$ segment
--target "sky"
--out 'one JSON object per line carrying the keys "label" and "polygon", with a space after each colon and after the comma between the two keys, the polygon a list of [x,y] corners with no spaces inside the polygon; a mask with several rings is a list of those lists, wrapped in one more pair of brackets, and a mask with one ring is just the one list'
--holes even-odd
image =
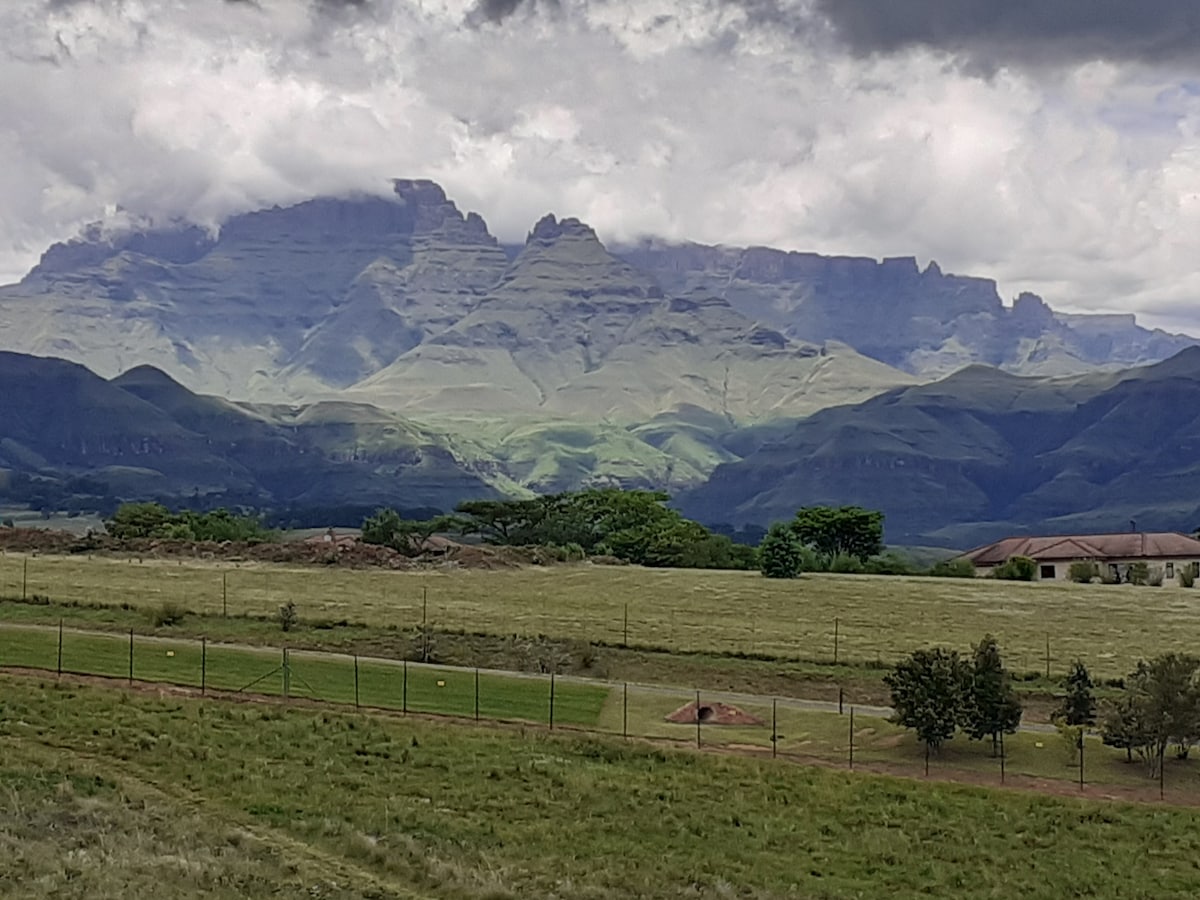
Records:
{"label": "sky", "polygon": [[88,222],[161,224],[184,219],[215,227],[230,214],[325,194],[387,191],[391,177],[432,177],[465,210],[479,211],[502,241],[519,241],[545,212],[582,218],[610,243],[644,236],[877,257],[910,255],[953,272],[996,278],[1005,301],[1028,289],[1064,311],[1136,312],[1144,324],[1200,334],[1200,5],[1190,0],[1043,0],[1039,3],[944,0],[2,0],[0,21],[0,283],[19,279],[50,243],[69,238]]}

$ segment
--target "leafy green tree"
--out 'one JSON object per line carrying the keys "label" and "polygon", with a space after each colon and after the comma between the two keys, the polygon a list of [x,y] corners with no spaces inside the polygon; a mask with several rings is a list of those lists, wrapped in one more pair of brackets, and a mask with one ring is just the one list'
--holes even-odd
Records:
{"label": "leafy green tree", "polygon": [[1102,736],[1105,743],[1126,749],[1128,757],[1135,753],[1146,763],[1149,774],[1154,775],[1169,745],[1173,742],[1177,745],[1176,756],[1187,759],[1190,748],[1200,737],[1200,659],[1186,654],[1168,653],[1139,664],[1127,678],[1124,691],[1116,701],[1108,704],[1102,722]]}
{"label": "leafy green tree", "polygon": [[793,530],[801,542],[831,559],[843,554],[855,557],[864,562],[870,557],[880,554],[883,549],[883,513],[856,506],[829,507],[818,506],[799,509],[792,523]]}
{"label": "leafy green tree", "polygon": [[1020,723],[1022,711],[1021,704],[1012,686],[1010,677],[1003,665],[998,645],[994,637],[988,634],[974,648],[972,664],[963,706],[962,728],[972,740],[981,740],[986,737],[991,737],[993,755],[997,753],[1000,734],[1015,733]]}
{"label": "leafy green tree", "polygon": [[1054,718],[1059,718],[1068,725],[1090,727],[1096,725],[1096,702],[1093,694],[1094,684],[1086,666],[1081,660],[1075,660],[1071,670],[1064,682],[1065,696]]}
{"label": "leafy green tree", "polygon": [[168,528],[176,521],[174,516],[166,507],[158,503],[147,502],[143,503],[123,503],[105,523],[108,533],[118,540],[165,537]]}
{"label": "leafy green tree", "polygon": [[762,574],[769,578],[796,578],[802,570],[802,547],[794,532],[787,524],[775,523],[770,528],[760,544],[758,550],[759,567]]}
{"label": "leafy green tree", "polygon": [[396,510],[388,508],[378,508],[375,513],[364,520],[361,527],[361,538],[366,543],[387,546],[392,546],[402,527],[402,520],[400,515]]}
{"label": "leafy green tree", "polygon": [[1121,695],[1105,704],[1100,724],[1100,732],[1104,745],[1126,750],[1127,762],[1132,762],[1135,751],[1143,759],[1153,764],[1157,762],[1157,754],[1153,749],[1154,740],[1149,723],[1149,714],[1145,699],[1135,691],[1126,690]]}
{"label": "leafy green tree", "polygon": [[890,690],[894,714],[891,722],[915,730],[919,739],[936,753],[945,741],[952,739],[961,718],[971,673],[970,666],[960,659],[957,652],[940,648],[916,650],[884,677],[884,683]]}

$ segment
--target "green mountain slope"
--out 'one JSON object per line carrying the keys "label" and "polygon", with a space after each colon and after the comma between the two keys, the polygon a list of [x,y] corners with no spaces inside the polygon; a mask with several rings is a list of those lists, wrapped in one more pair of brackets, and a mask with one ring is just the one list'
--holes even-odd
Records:
{"label": "green mountain slope", "polygon": [[685,513],[703,520],[763,523],[786,518],[801,505],[856,503],[886,511],[889,541],[904,543],[973,543],[1011,532],[1125,531],[1131,519],[1146,528],[1190,529],[1200,522],[1200,348],[1192,348],[1163,363],[1123,373],[1061,379],[1021,378],[982,367],[971,367],[933,384],[896,390],[855,406],[825,410],[800,422],[785,433],[766,436],[740,460],[720,465],[707,483],[680,498]]}

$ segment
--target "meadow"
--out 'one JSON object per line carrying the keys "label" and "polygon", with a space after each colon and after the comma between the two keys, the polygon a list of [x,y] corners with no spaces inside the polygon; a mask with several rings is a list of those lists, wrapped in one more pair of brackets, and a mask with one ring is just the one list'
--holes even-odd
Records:
{"label": "meadow", "polygon": [[424,623],[438,630],[548,636],[614,645],[824,661],[891,663],[917,647],[941,643],[964,650],[988,631],[997,636],[1013,670],[1064,672],[1073,659],[1082,659],[1101,677],[1122,677],[1142,658],[1171,650],[1190,651],[1200,643],[1200,592],[1175,586],[1087,585],[852,575],[808,575],[796,580],[774,581],[754,573],[607,567],[586,564],[487,571],[445,569],[415,572],[321,568],[226,562],[40,556],[28,558],[11,553],[0,557],[0,597],[45,597],[54,601],[151,609],[166,603],[208,614],[271,616],[286,602],[294,602],[302,621],[360,623],[379,628],[413,628]]}
{"label": "meadow", "polygon": [[520,730],[341,711],[144,695],[77,684],[0,675],[0,880],[8,897],[130,896],[133,889],[163,896],[254,896],[486,898],[806,898],[956,896],[1194,897],[1200,846],[1191,810],[1087,801],[861,774],[540,730]]}
{"label": "meadow", "polygon": [[[141,691],[167,684],[225,699],[318,702],[372,710],[522,724],[784,758],[827,765],[881,767],[889,771],[919,776],[924,770],[924,748],[911,733],[891,724],[877,708],[842,708],[793,698],[602,681],[592,678],[511,673],[356,656],[241,645],[0,623],[0,667],[39,669],[49,674],[99,676]],[[1012,779],[1038,780],[1051,789],[1116,790],[1157,797],[1158,783],[1149,779],[1144,768],[1092,736],[1085,747],[1085,785],[1077,785],[1080,774],[1074,754],[1052,730],[1041,728],[1007,737],[1002,768],[987,742],[973,742],[960,735],[930,762],[934,773],[943,778],[999,784]],[[1170,759],[1162,788],[1178,801],[1200,802],[1200,761]],[[710,707],[729,703],[758,721],[735,725],[669,721],[668,716],[688,706]]]}

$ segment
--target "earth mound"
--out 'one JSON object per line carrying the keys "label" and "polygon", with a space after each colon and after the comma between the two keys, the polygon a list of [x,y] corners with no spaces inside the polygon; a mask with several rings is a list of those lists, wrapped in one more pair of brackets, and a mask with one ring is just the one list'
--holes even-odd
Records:
{"label": "earth mound", "polygon": [[742,710],[735,706],[718,702],[701,702],[699,705],[694,701],[688,703],[666,716],[666,721],[679,724],[696,724],[697,722],[714,725],[753,725],[760,726],[765,724],[763,720]]}

